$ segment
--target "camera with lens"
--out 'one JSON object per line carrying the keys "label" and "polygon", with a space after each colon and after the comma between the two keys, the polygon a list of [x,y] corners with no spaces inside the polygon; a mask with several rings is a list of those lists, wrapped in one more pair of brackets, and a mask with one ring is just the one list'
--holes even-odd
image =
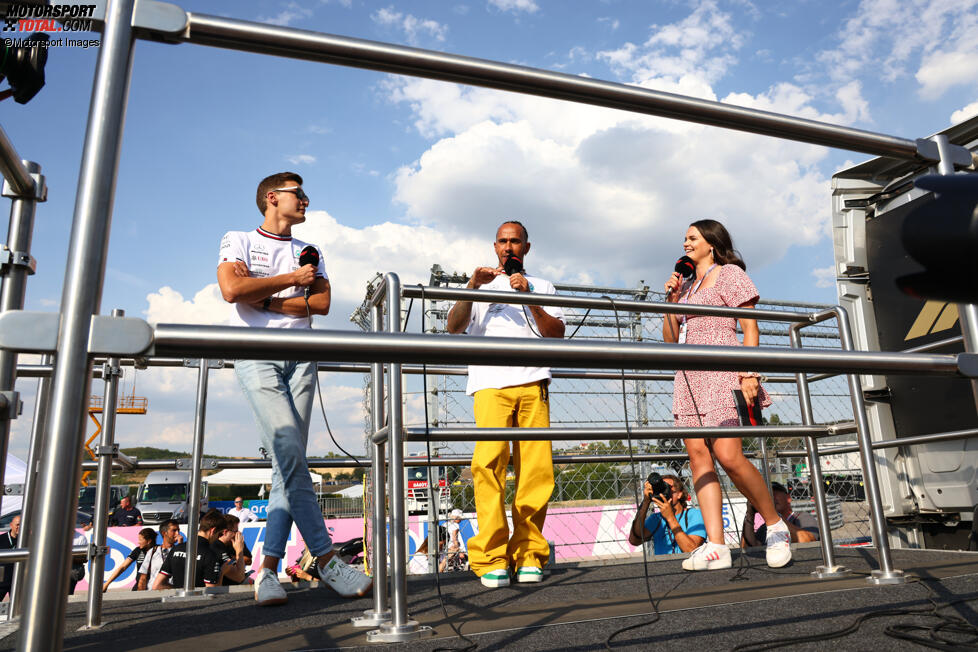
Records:
{"label": "camera with lens", "polygon": [[665,481],[660,474],[656,472],[653,472],[648,475],[647,482],[652,486],[653,495],[661,495],[663,500],[667,500],[670,498],[672,491],[670,484]]}

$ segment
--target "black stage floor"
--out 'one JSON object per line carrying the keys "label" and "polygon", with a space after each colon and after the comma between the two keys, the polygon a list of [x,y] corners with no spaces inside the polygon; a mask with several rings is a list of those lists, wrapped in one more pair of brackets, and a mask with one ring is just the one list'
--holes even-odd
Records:
{"label": "black stage floor", "polygon": [[[867,619],[856,631],[832,640],[778,645],[778,649],[823,650],[918,650],[926,647],[888,635],[885,630],[908,624],[937,625],[940,619],[898,612],[927,610],[937,603],[958,602],[940,611],[978,628],[978,553],[914,550],[893,550],[894,565],[914,577],[904,585],[873,586],[865,582],[867,573],[876,566],[872,549],[837,549],[837,561],[855,572],[847,578],[815,581],[808,573],[822,561],[818,547],[796,549],[794,562],[784,569],[767,569],[761,549],[749,551],[746,570],[738,571],[740,553],[735,550],[732,570],[691,573],[682,572],[678,557],[649,563],[650,588],[661,615],[654,624],[641,563],[555,567],[541,584],[486,590],[471,573],[442,576],[442,591],[450,619],[483,650],[591,650],[604,648],[608,635],[627,625],[650,623],[616,637],[613,649],[644,649],[654,645],[679,645],[678,649],[730,650],[739,645],[833,632],[851,625],[867,614],[897,613]],[[105,601],[103,629],[78,632],[85,619],[85,602],[78,599],[69,603],[64,645],[66,650],[169,650],[194,648],[203,652],[218,650],[305,650],[385,647],[366,643],[365,630],[352,628],[348,619],[371,607],[370,599],[342,600],[324,588],[289,588],[290,602],[286,607],[257,608],[249,592],[234,592],[203,601],[162,603],[157,599],[112,599]],[[463,647],[444,618],[432,575],[409,579],[409,616],[435,629],[436,637],[390,647],[415,650]],[[954,641],[978,646],[978,641],[945,629],[938,633]],[[0,641],[2,650],[16,646],[15,632]]]}

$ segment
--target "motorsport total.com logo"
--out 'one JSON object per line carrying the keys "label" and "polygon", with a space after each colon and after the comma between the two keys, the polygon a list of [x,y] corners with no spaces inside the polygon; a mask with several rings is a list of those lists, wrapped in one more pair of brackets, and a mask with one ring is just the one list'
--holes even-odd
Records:
{"label": "motorsport total.com logo", "polygon": [[94,31],[94,23],[92,19],[96,5],[92,4],[73,4],[45,5],[14,3],[9,6],[3,19],[3,32],[69,32]]}

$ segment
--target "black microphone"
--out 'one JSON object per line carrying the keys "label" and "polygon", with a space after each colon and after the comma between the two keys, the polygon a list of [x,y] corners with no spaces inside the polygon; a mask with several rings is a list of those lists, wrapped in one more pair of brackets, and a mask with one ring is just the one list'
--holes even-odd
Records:
{"label": "black microphone", "polygon": [[524,271],[522,261],[521,259],[510,254],[503,265],[504,271],[508,276],[517,273],[521,273]]}
{"label": "black microphone", "polygon": [[688,256],[685,255],[677,260],[674,269],[675,272],[680,274],[683,278],[687,280],[693,277],[696,269],[693,260]]}
{"label": "black microphone", "polygon": [[[318,268],[320,257],[318,250],[313,245],[308,245],[304,248],[303,248],[300,254],[298,263],[300,267],[307,265],[311,265]],[[304,287],[304,296],[307,301],[311,292],[311,285]]]}

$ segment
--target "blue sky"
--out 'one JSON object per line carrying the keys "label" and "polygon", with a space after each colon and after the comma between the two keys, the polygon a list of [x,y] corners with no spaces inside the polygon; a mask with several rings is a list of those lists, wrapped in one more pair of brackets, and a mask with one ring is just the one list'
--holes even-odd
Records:
{"label": "blue sky", "polygon": [[[101,312],[118,307],[154,322],[219,323],[228,312],[215,288],[217,246],[224,231],[253,229],[261,220],[254,203],[255,185],[265,174],[286,169],[301,173],[312,202],[308,221],[296,234],[323,246],[334,290],[333,310],[317,327],[343,329],[375,271],[397,271],[405,282],[424,281],[433,262],[461,272],[490,261],[494,226],[513,216],[527,223],[534,246],[527,267],[556,281],[660,287],[689,221],[712,216],[727,223],[764,297],[834,303],[830,225],[830,178],[835,171],[867,156],[673,121],[439,82],[189,45],[168,45],[137,43]],[[908,138],[923,137],[978,113],[978,3],[971,1],[734,2],[497,0],[402,3],[326,0],[314,2],[186,2],[180,6],[195,11],[523,64],[824,120]],[[49,202],[39,206],[33,249],[39,272],[29,280],[27,309],[58,309],[81,151],[97,50],[62,47],[50,50],[46,87],[27,106],[4,101],[0,121],[22,157],[41,162],[49,187]],[[192,431],[193,372],[157,369],[135,377],[136,393],[151,398],[148,416],[119,418],[122,446],[148,444],[187,449]],[[254,455],[254,427],[229,371],[213,375],[207,452]],[[331,423],[344,444],[361,450],[360,378],[324,376]],[[26,415],[15,423],[11,451],[26,454],[34,381],[21,381]],[[325,434],[312,433],[310,453],[332,451]]]}

